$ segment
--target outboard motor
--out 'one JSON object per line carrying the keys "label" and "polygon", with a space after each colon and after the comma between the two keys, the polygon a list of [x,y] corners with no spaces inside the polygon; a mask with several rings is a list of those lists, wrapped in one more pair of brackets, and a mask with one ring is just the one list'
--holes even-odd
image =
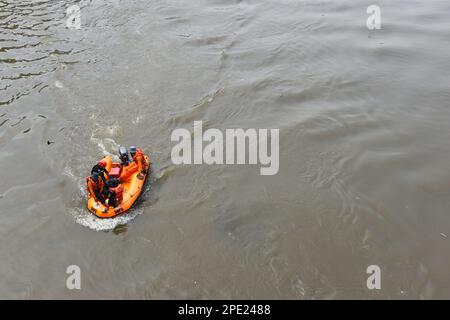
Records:
{"label": "outboard motor", "polygon": [[131,157],[134,158],[135,153],[136,155],[137,150],[136,146],[130,146],[129,150],[130,152]]}
{"label": "outboard motor", "polygon": [[125,166],[129,164],[129,159],[128,152],[126,148],[127,147],[121,146],[119,148],[119,157],[122,165],[126,165]]}

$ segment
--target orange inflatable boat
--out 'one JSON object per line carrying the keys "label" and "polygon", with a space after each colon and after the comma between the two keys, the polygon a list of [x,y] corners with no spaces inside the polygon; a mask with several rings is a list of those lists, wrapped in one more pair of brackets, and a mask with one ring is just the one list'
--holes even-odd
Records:
{"label": "orange inflatable boat", "polygon": [[118,163],[113,163],[111,155],[102,159],[106,161],[106,169],[110,176],[111,177],[115,176],[120,179],[120,183],[123,188],[122,202],[115,207],[110,206],[108,207],[102,203],[93,196],[89,194],[88,204],[87,204],[89,211],[99,218],[113,218],[128,211],[136,201],[140,195],[150,170],[151,163],[149,157],[145,155],[146,164],[145,171],[145,175],[138,172],[136,163],[132,162],[128,165],[123,167]]}

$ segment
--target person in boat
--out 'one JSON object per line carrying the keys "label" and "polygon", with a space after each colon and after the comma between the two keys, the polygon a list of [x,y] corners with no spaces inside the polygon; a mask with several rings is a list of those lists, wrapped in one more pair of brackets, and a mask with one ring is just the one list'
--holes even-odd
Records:
{"label": "person in boat", "polygon": [[97,172],[93,172],[90,177],[87,178],[88,191],[94,198],[102,202],[103,204],[104,200],[103,195],[104,187],[104,183]]}
{"label": "person in boat", "polygon": [[123,193],[124,189],[122,185],[120,183],[119,179],[115,178],[111,178],[106,182],[103,194],[108,201],[107,207],[108,206],[117,207],[122,202],[123,198]]}
{"label": "person in boat", "polygon": [[131,146],[129,149],[131,157],[136,164],[137,166],[137,171],[141,174],[145,174],[146,162],[144,155],[144,153],[141,149],[136,147],[137,146]]}
{"label": "person in boat", "polygon": [[106,168],[106,161],[102,159],[95,165],[94,166],[91,171],[91,174],[96,173],[97,173],[99,177],[103,180],[103,184],[104,183],[108,180],[109,176],[107,171]]}

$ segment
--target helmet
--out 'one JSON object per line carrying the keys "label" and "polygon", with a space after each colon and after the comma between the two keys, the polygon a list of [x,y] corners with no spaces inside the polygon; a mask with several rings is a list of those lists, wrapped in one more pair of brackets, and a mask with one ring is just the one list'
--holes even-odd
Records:
{"label": "helmet", "polygon": [[98,162],[98,165],[104,168],[106,168],[106,161],[104,160],[102,160]]}
{"label": "helmet", "polygon": [[97,172],[93,172],[95,173],[92,173],[91,178],[92,176],[92,178],[96,183],[98,181],[99,175]]}
{"label": "helmet", "polygon": [[137,150],[136,146],[130,146],[129,150],[131,155],[135,154]]}

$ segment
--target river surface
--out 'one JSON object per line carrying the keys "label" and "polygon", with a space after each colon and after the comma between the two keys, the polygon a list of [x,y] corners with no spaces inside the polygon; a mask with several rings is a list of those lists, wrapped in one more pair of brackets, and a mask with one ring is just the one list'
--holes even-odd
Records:
{"label": "river surface", "polygon": [[[100,1],[0,0],[0,299],[134,298],[157,299],[183,298],[252,299],[450,299],[450,1],[421,0],[374,1],[277,0],[244,1],[218,0],[128,0]],[[179,127],[192,130],[193,122],[201,120],[207,128],[278,128],[280,133],[280,167],[277,175],[261,176],[257,165],[174,165],[171,160],[171,132]],[[144,193],[132,212],[113,220],[96,220],[86,209],[85,179],[94,163],[103,155],[116,153],[118,146],[136,144],[152,155],[153,171]],[[381,289],[368,290],[366,268],[376,264],[381,269]],[[381,29],[369,30],[366,25],[368,5],[381,7]],[[81,290],[67,290],[68,265],[81,267]],[[66,9],[71,5],[80,6],[81,29],[67,28]]]}

